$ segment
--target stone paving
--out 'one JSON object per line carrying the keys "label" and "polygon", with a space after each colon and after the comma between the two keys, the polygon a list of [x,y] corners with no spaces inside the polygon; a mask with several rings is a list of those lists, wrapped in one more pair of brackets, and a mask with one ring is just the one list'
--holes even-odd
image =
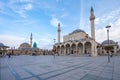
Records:
{"label": "stone paving", "polygon": [[0,58],[0,80],[120,80],[120,56],[113,56],[110,63],[108,63],[107,58],[107,56],[88,57],[84,57],[66,56],[42,56],[44,55],[39,56],[21,55],[17,56],[12,56],[11,58],[5,57]]}

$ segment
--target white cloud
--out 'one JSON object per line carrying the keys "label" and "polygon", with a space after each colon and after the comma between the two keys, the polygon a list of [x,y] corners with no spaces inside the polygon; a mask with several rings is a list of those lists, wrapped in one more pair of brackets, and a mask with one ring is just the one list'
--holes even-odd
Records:
{"label": "white cloud", "polygon": [[0,13],[10,16],[14,16],[14,13],[21,15],[20,16],[25,18],[26,17],[27,17],[26,11],[28,11],[32,9],[33,7],[33,3],[32,2],[34,1],[30,0],[10,0],[10,1],[6,3],[1,1],[0,2]]}
{"label": "white cloud", "polygon": [[17,5],[12,5],[11,3],[11,8],[14,12],[19,14],[20,16],[24,18],[27,17],[26,11],[33,9],[32,8],[32,4],[30,3],[22,5],[19,6]]}
{"label": "white cloud", "polygon": [[67,14],[69,13],[65,13],[61,15],[61,18],[63,18],[69,15]]}
{"label": "white cloud", "polygon": [[10,4],[15,4],[20,2],[21,3],[31,3],[35,0],[10,0],[10,2],[9,0]]}
{"label": "white cloud", "polygon": [[[120,19],[117,19],[115,22],[111,23],[111,27],[109,31],[110,40],[114,40],[114,41],[119,43],[120,45]],[[106,27],[99,29],[96,30],[96,40],[101,43],[103,41],[107,39],[107,29],[104,28]]]}
{"label": "white cloud", "polygon": [[32,3],[31,5],[30,3],[25,5],[24,4],[23,9],[27,10],[31,10],[32,8]]}
{"label": "white cloud", "polygon": [[116,9],[118,10],[115,10],[107,14],[105,14],[100,17],[96,18],[95,22],[96,24],[96,40],[101,43],[103,41],[107,39],[107,28],[106,30],[105,26],[110,25],[111,25],[111,27],[109,31],[110,39],[116,41],[114,42],[119,42],[120,45],[120,17],[119,12],[120,14],[120,9]]}
{"label": "white cloud", "polygon": [[33,4],[32,6],[33,2],[32,4],[33,0],[10,0],[9,3],[6,3],[7,7],[6,5],[5,11],[9,9],[13,10],[11,11],[18,14],[22,17],[25,18],[27,17],[27,16],[26,12],[32,9],[33,8]]}
{"label": "white cloud", "polygon": [[59,22],[61,24],[62,24],[61,21],[54,17],[53,17],[50,22],[52,26],[57,27]]}
{"label": "white cloud", "polygon": [[110,35],[111,38],[120,42],[120,19],[117,19],[119,20],[115,20],[117,21],[111,24],[111,29],[110,32],[111,30]]}
{"label": "white cloud", "polygon": [[0,35],[0,39],[1,43],[2,43],[7,46],[14,47],[14,45],[17,49],[19,46],[19,45],[25,41],[25,38],[20,37],[11,35]]}
{"label": "white cloud", "polygon": [[20,0],[20,2],[33,2],[33,0]]}
{"label": "white cloud", "polygon": [[106,29],[104,28],[100,29],[97,29],[96,32],[96,41],[101,43],[103,41],[107,39],[106,36]]}
{"label": "white cloud", "polygon": [[61,11],[66,11],[66,8],[62,8]]}
{"label": "white cloud", "polygon": [[45,1],[41,1],[37,0],[39,1],[35,3],[35,6],[41,9],[45,10],[45,9],[49,10],[53,10],[55,7],[55,5],[51,4],[51,2],[46,1],[48,2]]}
{"label": "white cloud", "polygon": [[44,49],[52,49],[53,43],[53,42],[51,38],[42,38],[44,39],[39,39],[40,44],[39,42],[39,48]]}
{"label": "white cloud", "polygon": [[120,8],[116,9],[118,10],[111,11],[110,13],[107,13],[102,16],[96,18],[95,21],[96,24],[105,24],[107,22],[111,22],[119,18],[117,17],[120,17],[119,15],[120,11]]}
{"label": "white cloud", "polygon": [[9,8],[8,4],[3,2],[0,2],[0,13],[3,14],[7,15],[8,16],[13,16],[13,14],[11,14],[7,8]]}
{"label": "white cloud", "polygon": [[24,10],[20,10],[18,11],[14,11],[17,13],[22,17],[25,18],[28,16],[26,15]]}
{"label": "white cloud", "polygon": [[45,34],[36,39],[34,40],[37,40],[38,46],[40,49],[52,49],[54,43],[53,38],[54,37],[55,37],[55,35],[53,36],[54,35],[49,34]]}

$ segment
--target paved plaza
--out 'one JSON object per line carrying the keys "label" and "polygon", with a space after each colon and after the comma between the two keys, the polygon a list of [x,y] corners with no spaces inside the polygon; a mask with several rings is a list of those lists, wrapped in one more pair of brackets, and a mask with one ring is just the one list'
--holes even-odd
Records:
{"label": "paved plaza", "polygon": [[44,55],[39,56],[21,55],[17,56],[11,56],[11,58],[5,57],[1,57],[0,60],[0,80],[120,80],[120,56],[114,56],[110,59],[111,61],[112,62],[108,63],[107,58],[107,56],[88,57],[84,57],[68,56],[42,56]]}

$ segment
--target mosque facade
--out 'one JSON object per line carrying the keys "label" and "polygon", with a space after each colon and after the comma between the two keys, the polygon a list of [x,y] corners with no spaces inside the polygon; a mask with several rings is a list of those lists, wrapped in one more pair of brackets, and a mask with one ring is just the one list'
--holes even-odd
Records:
{"label": "mosque facade", "polygon": [[[96,41],[95,38],[95,20],[94,11],[92,7],[91,6],[90,16],[89,20],[90,18],[91,30],[91,36],[88,35],[84,30],[78,29],[75,30],[67,35],[66,34],[63,38],[63,42],[60,42],[60,34],[61,30],[60,27],[60,23],[58,23],[58,43],[54,44],[53,46],[53,50],[55,54],[64,55],[86,55],[93,56],[102,55],[106,55],[107,53],[104,47],[107,45],[108,45],[107,40],[103,41],[101,44]],[[109,46],[110,45],[112,45],[114,49],[112,49],[114,50],[110,53],[115,54],[119,53],[119,47],[118,43],[113,41],[114,40],[109,40]]]}

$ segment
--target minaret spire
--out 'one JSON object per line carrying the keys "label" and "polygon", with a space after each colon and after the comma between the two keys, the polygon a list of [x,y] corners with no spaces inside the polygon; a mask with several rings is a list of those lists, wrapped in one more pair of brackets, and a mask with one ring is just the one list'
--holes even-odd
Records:
{"label": "minaret spire", "polygon": [[30,46],[32,49],[32,34],[31,32],[30,39]]}
{"label": "minaret spire", "polygon": [[90,16],[91,28],[91,36],[95,41],[95,25],[94,21],[95,19],[93,7],[91,7]]}
{"label": "minaret spire", "polygon": [[60,27],[60,23],[58,23],[58,43],[60,43],[60,33],[61,31]]}
{"label": "minaret spire", "polygon": [[91,12],[94,12],[93,7],[91,7]]}

